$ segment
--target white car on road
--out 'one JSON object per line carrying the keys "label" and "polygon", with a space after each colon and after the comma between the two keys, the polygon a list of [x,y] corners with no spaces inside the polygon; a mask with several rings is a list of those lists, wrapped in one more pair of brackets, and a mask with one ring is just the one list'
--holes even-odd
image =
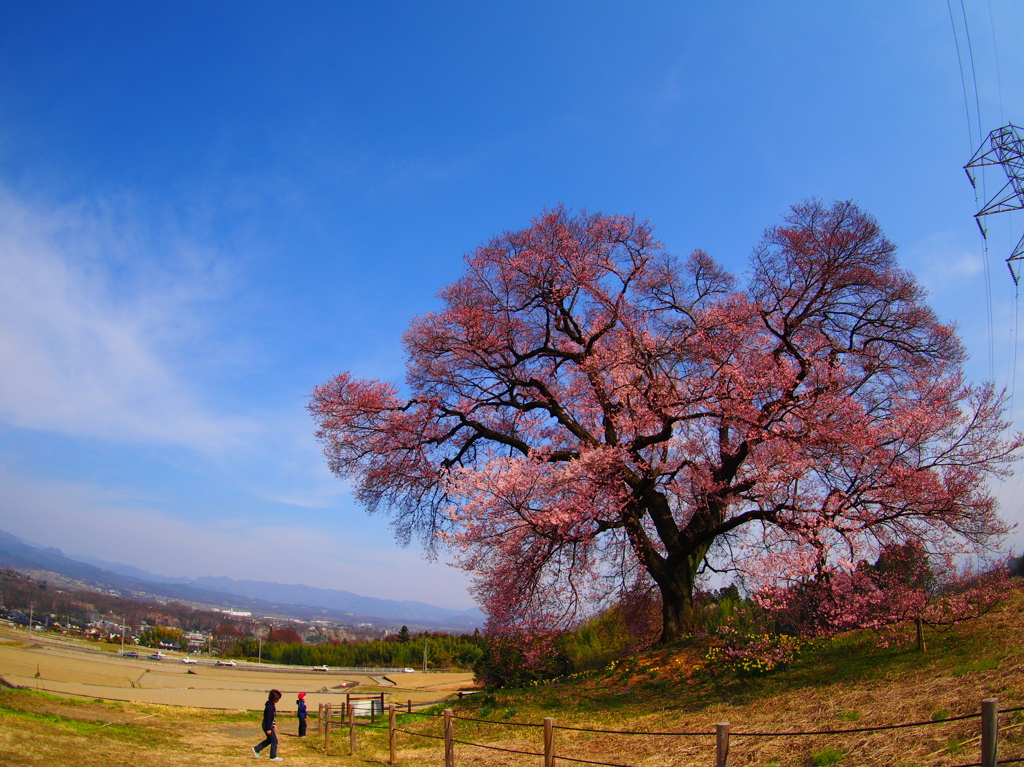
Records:
{"label": "white car on road", "polygon": [[311,669],[317,671],[321,671],[325,672],[329,671],[329,669],[327,665],[322,665],[320,666],[315,666]]}
{"label": "white car on road", "polygon": [[215,665],[220,666],[229,666],[234,667],[237,665],[235,661],[231,660],[218,660]]}
{"label": "white car on road", "polygon": [[181,663],[186,664],[195,664],[197,663],[196,659],[192,658],[193,657],[186,656],[181,659]]}

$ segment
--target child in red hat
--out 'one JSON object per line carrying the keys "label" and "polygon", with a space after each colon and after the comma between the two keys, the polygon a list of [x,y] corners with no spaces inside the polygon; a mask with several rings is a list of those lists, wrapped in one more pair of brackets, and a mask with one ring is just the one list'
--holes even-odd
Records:
{"label": "child in red hat", "polygon": [[298,737],[306,737],[307,717],[307,711],[305,699],[307,693],[303,692],[299,692],[297,697],[298,717]]}

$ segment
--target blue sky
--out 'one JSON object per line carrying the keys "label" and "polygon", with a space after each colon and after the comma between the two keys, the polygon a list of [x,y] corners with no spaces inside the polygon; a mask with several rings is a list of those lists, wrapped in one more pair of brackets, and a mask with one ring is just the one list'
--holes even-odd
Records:
{"label": "blue sky", "polygon": [[[499,231],[525,227],[546,205],[649,217],[667,248],[682,255],[699,246],[740,273],[761,232],[801,198],[853,199],[878,219],[943,316],[958,322],[972,355],[971,376],[1013,386],[1016,296],[1003,260],[1024,230],[1014,213],[992,218],[987,270],[974,221],[975,198],[961,168],[986,132],[1009,121],[1024,125],[1024,6],[1011,0],[964,0],[970,49],[959,4],[930,1],[835,3],[808,2],[251,3],[5,3],[0,12],[0,527],[30,540],[171,575],[220,575],[314,585],[453,607],[471,606],[463,574],[394,544],[385,520],[367,517],[324,466],[304,405],[311,388],[341,370],[401,381],[404,371],[399,337],[413,315],[433,309],[438,289],[460,276],[462,255]],[[1006,518],[1016,522],[1024,495],[1016,477],[999,486]],[[951,4],[967,78],[966,106],[950,15]],[[1006,182],[994,171],[985,181],[988,194]],[[1024,396],[1015,396],[1015,418],[1024,422]]]}

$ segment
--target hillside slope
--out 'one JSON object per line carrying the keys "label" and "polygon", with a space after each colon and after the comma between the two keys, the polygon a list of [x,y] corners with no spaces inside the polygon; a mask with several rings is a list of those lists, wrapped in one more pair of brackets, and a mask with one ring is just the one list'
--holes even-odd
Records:
{"label": "hillside slope", "polygon": [[[929,650],[923,654],[908,646],[880,648],[873,633],[855,632],[808,648],[791,669],[762,676],[744,676],[723,672],[706,662],[699,647],[688,645],[638,654],[610,670],[579,680],[544,685],[527,691],[496,691],[461,701],[455,710],[464,716],[495,720],[496,724],[459,724],[459,739],[512,748],[528,744],[517,731],[497,725],[513,710],[514,721],[539,723],[547,716],[566,726],[604,730],[702,733],[706,735],[658,737],[577,732],[559,733],[564,756],[609,763],[655,765],[713,764],[715,724],[731,723],[731,765],[920,765],[962,765],[979,761],[980,718],[931,723],[938,720],[979,714],[982,699],[998,697],[1000,710],[1024,707],[1024,593],[1018,591],[993,613],[942,632],[927,631]],[[1024,710],[1001,715],[1002,759],[1024,757]],[[853,730],[918,722],[926,725],[896,729],[816,735],[765,735],[771,733]],[[488,752],[474,752],[475,764],[499,764]]]}

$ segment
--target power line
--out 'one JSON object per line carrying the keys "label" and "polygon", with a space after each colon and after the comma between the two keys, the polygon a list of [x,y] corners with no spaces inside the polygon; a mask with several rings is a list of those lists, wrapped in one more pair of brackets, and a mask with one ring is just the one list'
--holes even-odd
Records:
{"label": "power line", "polygon": [[947,7],[949,14],[957,55],[958,65],[960,73],[966,115],[967,121],[969,145],[974,146],[975,144],[971,124],[971,119],[962,60],[962,55],[960,50],[955,21],[950,1],[951,0],[947,0]]}
{"label": "power line", "polygon": [[[988,335],[988,364],[990,381],[995,379],[994,313],[993,308],[991,271],[987,253],[986,234],[980,222],[976,217],[982,237],[982,254],[986,304],[986,315]],[[947,0],[947,9],[949,13],[956,51],[962,87],[968,131],[969,143],[975,146],[965,74],[956,23],[950,0]],[[973,53],[965,9],[961,0],[961,7],[970,57],[977,111],[978,133],[978,140],[981,140],[981,123],[976,74],[973,62]],[[976,212],[981,210],[975,179],[967,172],[974,189]],[[985,182],[983,175],[982,182],[984,188]]]}
{"label": "power line", "polygon": [[973,49],[966,12],[963,0],[960,0],[961,9],[965,27],[965,35],[967,42],[975,99],[979,139],[983,134],[980,107],[980,99],[978,90],[975,63],[974,62]]}
{"label": "power line", "polygon": [[991,6],[991,0],[988,0],[987,6],[993,45],[993,55],[996,71],[999,102],[1000,118],[1000,124],[1004,123],[1003,104],[998,48],[994,22]]}
{"label": "power line", "polygon": [[[988,330],[989,360],[989,378],[995,381],[995,364],[994,315],[992,293],[992,282],[990,266],[988,257],[987,238],[983,237],[983,260],[985,281]],[[971,38],[968,20],[963,0],[960,0],[961,11],[964,23],[975,101],[979,140],[983,134],[979,92]],[[987,197],[986,181],[983,175],[982,180],[983,197]]]}

